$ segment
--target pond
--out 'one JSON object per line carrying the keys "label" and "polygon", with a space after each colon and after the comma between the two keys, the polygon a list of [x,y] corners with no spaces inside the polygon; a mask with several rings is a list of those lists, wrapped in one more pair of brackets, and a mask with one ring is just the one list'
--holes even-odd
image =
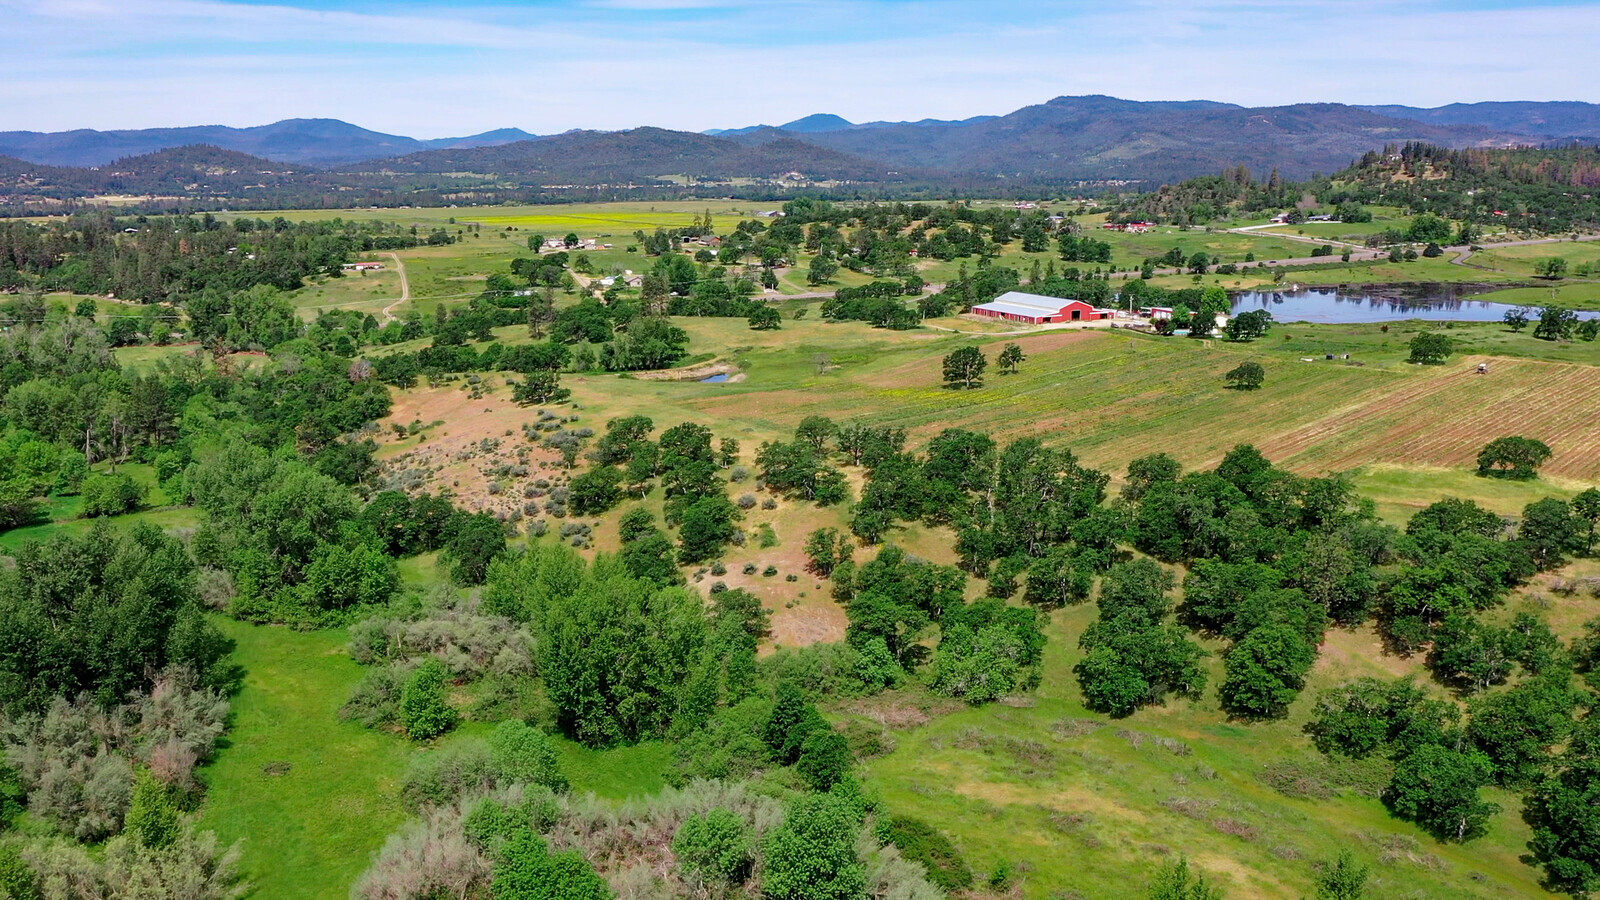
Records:
{"label": "pond", "polygon": [[[1514,305],[1472,299],[1472,292],[1482,289],[1469,285],[1439,284],[1433,285],[1372,286],[1349,288],[1319,287],[1277,292],[1259,291],[1242,292],[1233,296],[1233,313],[1260,309],[1270,311],[1276,321],[1340,324],[1395,321],[1411,319],[1436,321],[1499,322]],[[1579,318],[1594,318],[1600,313],[1579,311]],[[1537,312],[1530,310],[1530,318],[1537,318]]]}
{"label": "pond", "polygon": [[700,383],[723,383],[729,381],[730,377],[729,373],[718,373],[708,377],[700,379]]}

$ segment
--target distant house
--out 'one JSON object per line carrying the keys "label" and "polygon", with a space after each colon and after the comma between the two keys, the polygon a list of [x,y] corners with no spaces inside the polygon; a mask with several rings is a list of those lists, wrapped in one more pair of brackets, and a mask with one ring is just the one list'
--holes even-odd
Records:
{"label": "distant house", "polygon": [[1113,318],[1117,313],[1113,310],[1097,308],[1081,300],[1057,298],[1014,291],[1010,291],[987,303],[976,305],[971,310],[972,314],[1030,324],[1042,324],[1066,322],[1094,321]]}
{"label": "distant house", "polygon": [[1105,223],[1102,227],[1103,229],[1134,233],[1144,233],[1155,227],[1154,223],[1142,221],[1137,222],[1121,223]]}
{"label": "distant house", "polygon": [[1170,319],[1173,315],[1173,309],[1166,307],[1143,307],[1138,310],[1139,317],[1151,319]]}
{"label": "distant house", "polygon": [[369,261],[364,262],[348,263],[342,265],[342,269],[356,271],[375,271],[385,269],[384,263]]}

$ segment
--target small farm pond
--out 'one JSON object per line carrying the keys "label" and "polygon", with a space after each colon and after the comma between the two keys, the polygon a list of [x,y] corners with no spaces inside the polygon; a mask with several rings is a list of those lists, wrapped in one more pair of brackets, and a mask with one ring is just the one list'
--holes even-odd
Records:
{"label": "small farm pond", "polygon": [[719,373],[698,380],[702,383],[723,383],[729,381],[730,377],[729,373]]}
{"label": "small farm pond", "polygon": [[[1506,311],[1516,306],[1473,299],[1472,294],[1483,289],[1472,285],[1437,284],[1433,285],[1406,285],[1303,288],[1291,291],[1250,291],[1233,295],[1233,313],[1262,309],[1269,311],[1276,321],[1340,324],[1395,321],[1413,319],[1432,321],[1501,321]],[[1599,312],[1578,312],[1580,318],[1594,318]],[[1530,318],[1537,318],[1537,312],[1530,310]]]}

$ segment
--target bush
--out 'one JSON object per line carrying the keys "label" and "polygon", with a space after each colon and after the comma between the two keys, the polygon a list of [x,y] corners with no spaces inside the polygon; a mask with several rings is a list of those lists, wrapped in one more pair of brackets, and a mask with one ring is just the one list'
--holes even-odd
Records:
{"label": "bush", "polygon": [[57,469],[54,491],[65,496],[80,492],[83,480],[91,473],[85,454],[75,450],[63,451]]}
{"label": "bush", "polygon": [[169,846],[178,835],[179,811],[177,803],[170,789],[147,773],[138,776],[133,792],[131,802],[125,819],[124,832],[146,848],[163,848]]}
{"label": "bush", "polygon": [[973,875],[963,857],[945,835],[922,820],[908,817],[895,816],[889,819],[886,840],[899,849],[905,858],[923,865],[931,882],[948,893],[972,887]]}
{"label": "bush", "polygon": [[610,900],[612,894],[606,883],[580,853],[572,851],[551,854],[542,838],[526,829],[509,841],[502,850],[492,883],[493,897],[521,900]]}
{"label": "bush", "polygon": [[668,776],[672,783],[681,785],[692,779],[713,779],[733,782],[749,778],[757,771],[771,764],[770,750],[761,736],[761,730],[771,714],[772,703],[764,698],[752,696],[744,699],[734,707],[720,711],[703,727],[684,737],[679,743],[675,754],[674,769]]}
{"label": "bush", "polygon": [[15,768],[0,762],[0,833],[8,830],[23,811],[26,794],[20,775]]}
{"label": "bush", "polygon": [[416,740],[427,740],[451,730],[457,722],[457,715],[446,701],[447,671],[438,660],[429,658],[413,671],[403,687],[400,703],[401,723],[409,736]]}
{"label": "bush", "polygon": [[850,775],[855,763],[846,738],[830,727],[824,726],[813,730],[802,744],[797,766],[798,772],[812,789],[821,792],[827,791]]}
{"label": "bush", "polygon": [[388,726],[399,722],[401,697],[411,669],[402,663],[370,669],[340,711],[341,718],[374,728]]}
{"label": "bush", "polygon": [[743,883],[750,871],[753,850],[751,837],[745,823],[737,814],[725,809],[713,809],[703,814],[691,816],[680,826],[671,844],[683,872],[694,874],[707,881],[717,881],[733,884]]}
{"label": "bush", "polygon": [[766,897],[784,900],[829,900],[861,897],[865,891],[865,873],[854,849],[859,820],[851,803],[843,798],[830,795],[810,795],[789,804],[783,824],[769,832],[763,844],[764,856],[763,888]]}
{"label": "bush", "polygon": [[137,508],[143,497],[143,488],[126,474],[95,473],[83,478],[80,489],[83,501],[81,516],[88,518],[121,515]]}
{"label": "bush", "polygon": [[16,844],[0,844],[0,895],[14,900],[41,900],[42,896],[36,875],[22,858]]}
{"label": "bush", "polygon": [[401,796],[406,808],[414,810],[446,806],[465,796],[490,790],[495,784],[495,768],[491,752],[483,742],[474,740],[433,752],[415,754],[401,785]]}
{"label": "bush", "polygon": [[539,729],[516,720],[501,722],[489,738],[489,748],[497,781],[502,785],[518,783],[545,787],[560,792],[569,789],[569,782],[561,769],[556,749],[549,736]]}

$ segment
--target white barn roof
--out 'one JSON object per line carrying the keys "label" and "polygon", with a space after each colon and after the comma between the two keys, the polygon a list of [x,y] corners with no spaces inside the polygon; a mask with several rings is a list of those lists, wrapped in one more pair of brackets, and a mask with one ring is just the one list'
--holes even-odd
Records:
{"label": "white barn roof", "polygon": [[1010,291],[987,303],[974,306],[974,310],[984,310],[1006,314],[1036,317],[1059,315],[1062,308],[1074,302],[1072,298],[1056,298],[1016,291]]}

